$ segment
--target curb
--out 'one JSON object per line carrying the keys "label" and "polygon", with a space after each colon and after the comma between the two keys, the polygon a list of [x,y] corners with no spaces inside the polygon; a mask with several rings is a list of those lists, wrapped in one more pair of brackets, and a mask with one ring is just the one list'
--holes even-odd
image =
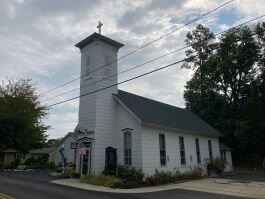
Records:
{"label": "curb", "polygon": [[50,182],[52,183],[65,186],[67,186],[77,188],[92,191],[102,192],[115,193],[149,193],[154,192],[165,191],[169,190],[178,189],[178,187],[176,187],[176,183],[172,183],[164,185],[155,186],[149,187],[136,188],[128,189],[117,189],[106,187],[99,186],[87,184],[80,183],[78,180],[68,179],[66,180],[55,180]]}

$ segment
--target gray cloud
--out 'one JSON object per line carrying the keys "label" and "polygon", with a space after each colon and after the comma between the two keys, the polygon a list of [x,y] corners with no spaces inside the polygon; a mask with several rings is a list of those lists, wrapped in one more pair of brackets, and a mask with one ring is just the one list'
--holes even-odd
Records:
{"label": "gray cloud", "polygon": [[[220,0],[152,0],[146,1],[138,0],[130,1],[118,0],[114,1],[74,0],[0,0],[0,41],[1,45],[0,52],[0,79],[4,79],[6,76],[11,77],[33,78],[34,82],[38,82],[39,93],[79,76],[80,67],[80,52],[73,45],[97,30],[96,26],[99,19],[104,23],[102,34],[126,44],[120,51],[119,56],[123,55],[148,42],[180,26],[191,18],[221,4]],[[183,93],[185,82],[191,77],[192,71],[180,70],[178,66],[137,80],[120,86],[122,89],[171,104],[184,107]],[[195,24],[179,31],[120,61],[119,66],[120,71],[154,58],[183,46],[185,35]],[[50,112],[49,118],[44,122],[54,127],[48,133],[53,137],[58,137],[74,129],[77,120],[78,106],[79,101],[76,100],[54,108]],[[254,5],[251,0],[243,0],[225,8],[229,12],[239,12],[243,18],[260,15],[264,9],[263,0],[257,0]],[[118,76],[120,81],[141,73],[181,59],[185,55],[182,51],[126,74]],[[79,87],[79,80],[68,86],[47,94],[46,98],[51,97],[56,94]],[[203,22],[214,27],[226,24],[216,24],[216,20],[212,20],[217,15],[213,14]],[[48,102],[48,104],[79,95],[75,92]]]}
{"label": "gray cloud", "polygon": [[166,18],[170,18],[174,16],[174,12],[178,10],[181,10],[182,5],[184,2],[184,0],[175,1],[171,0],[162,0],[164,1],[156,0],[151,0],[151,1],[145,4],[140,5],[137,7],[133,9],[131,9],[124,13],[121,17],[117,22],[119,27],[124,28],[135,33],[140,34],[147,34],[149,30],[150,31],[157,30],[161,29],[163,25],[159,23],[162,20]]}

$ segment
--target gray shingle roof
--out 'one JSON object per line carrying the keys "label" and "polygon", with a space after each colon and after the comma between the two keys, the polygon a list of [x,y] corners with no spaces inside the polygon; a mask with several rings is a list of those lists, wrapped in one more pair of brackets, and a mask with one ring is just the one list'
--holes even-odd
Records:
{"label": "gray shingle roof", "polygon": [[125,46],[124,45],[116,41],[102,35],[95,32],[95,33],[92,34],[75,45],[77,47],[81,49],[88,44],[96,40],[101,40],[117,47],[118,48],[123,47],[121,46]]}
{"label": "gray shingle roof", "polygon": [[36,149],[29,152],[32,154],[48,154],[53,152],[57,149],[56,148],[52,148],[48,147],[46,148]]}
{"label": "gray shingle roof", "polygon": [[222,136],[221,134],[208,124],[196,115],[190,111],[185,109],[180,108],[170,105],[153,100],[120,90],[118,90],[118,94],[112,94],[120,101],[131,111],[135,114],[138,119],[140,119],[143,124],[147,124],[176,129],[184,132],[191,133],[197,135],[214,136],[214,137],[218,136]]}

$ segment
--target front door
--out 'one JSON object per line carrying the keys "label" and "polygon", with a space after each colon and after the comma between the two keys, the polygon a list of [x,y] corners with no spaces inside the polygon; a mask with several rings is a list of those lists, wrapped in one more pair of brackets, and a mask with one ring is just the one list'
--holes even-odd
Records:
{"label": "front door", "polygon": [[81,168],[80,168],[82,176],[83,175],[91,174],[90,173],[90,150],[88,147],[86,150],[86,154],[82,155],[80,155],[80,159],[81,165],[80,163]]}
{"label": "front door", "polygon": [[112,147],[108,147],[107,149],[106,147],[105,158],[106,156],[105,165],[105,170],[111,174],[115,174],[117,165],[117,154],[116,149]]}

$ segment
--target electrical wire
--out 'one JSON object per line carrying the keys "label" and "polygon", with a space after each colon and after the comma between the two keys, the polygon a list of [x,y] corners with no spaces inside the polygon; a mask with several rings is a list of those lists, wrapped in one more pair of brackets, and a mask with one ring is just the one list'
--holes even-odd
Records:
{"label": "electrical wire", "polygon": [[[116,62],[119,60],[123,59],[128,56],[135,53],[144,48],[156,42],[181,29],[191,24],[208,15],[212,13],[230,3],[236,0],[230,0],[211,10],[196,18],[175,29],[174,30],[167,33],[150,42],[147,43],[128,53],[115,60],[100,67],[96,69],[91,71],[91,73],[95,72],[103,68],[104,67]],[[88,75],[86,74],[87,75],[80,76],[62,84],[44,92],[41,93],[37,96],[42,96],[42,95],[55,90],[62,87],[67,85],[73,82],[86,76]]]}
{"label": "electrical wire", "polygon": [[[179,61],[166,65],[157,69],[153,70],[150,71],[134,77],[111,85],[97,90],[80,95],[76,97],[71,98],[66,100],[61,101],[47,106],[47,108],[51,107],[77,99],[85,96],[90,95],[97,92],[113,87],[139,78],[145,76],[159,71],[185,61],[189,59],[194,58],[202,54],[205,54],[211,52],[220,48],[220,45],[219,47],[212,49],[207,52],[201,53],[188,58],[183,59]],[[264,32],[265,30],[258,32],[256,32],[245,38],[247,38],[251,36],[253,36],[260,33]],[[243,39],[238,39],[231,42],[231,44],[235,42],[241,41]]]}
{"label": "electrical wire", "polygon": [[[208,37],[207,39],[201,40],[185,46],[178,49],[170,52],[163,55],[150,60],[141,64],[135,66],[128,69],[112,75],[104,78],[83,86],[79,87],[63,93],[57,95],[40,101],[41,102],[48,101],[64,95],[78,90],[95,84],[105,80],[119,75],[130,71],[143,66],[150,63],[175,53],[185,49],[192,46],[192,45],[197,44],[201,42],[209,40]],[[224,31],[214,34],[214,38],[215,37],[219,35],[222,34],[231,30],[247,24],[254,21],[259,19],[265,16],[265,15],[261,15],[261,16],[255,18],[240,24],[236,26],[230,28]]]}

